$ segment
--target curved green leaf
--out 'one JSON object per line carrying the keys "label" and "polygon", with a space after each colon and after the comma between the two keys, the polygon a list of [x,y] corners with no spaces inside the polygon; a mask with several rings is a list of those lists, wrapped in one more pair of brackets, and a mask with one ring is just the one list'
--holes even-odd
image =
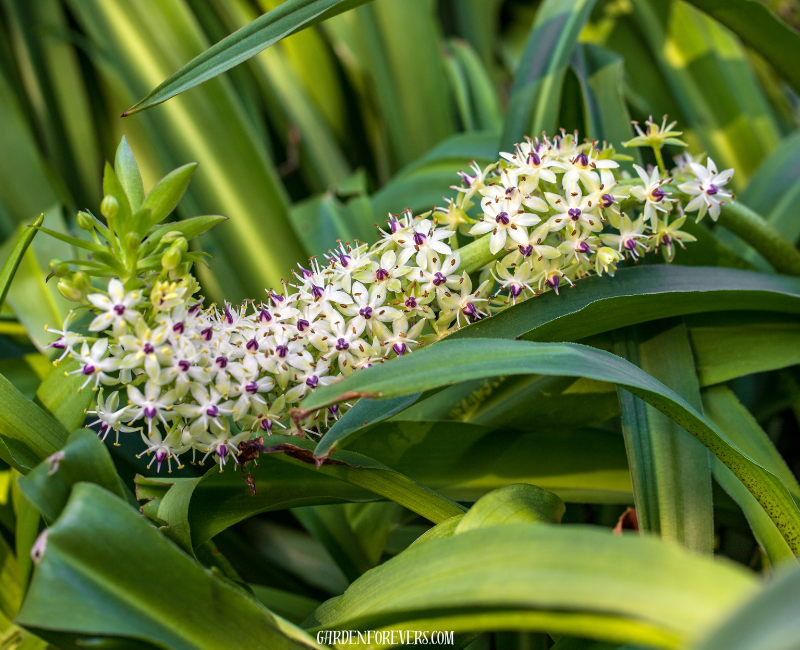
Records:
{"label": "curved green leaf", "polygon": [[594,0],[546,0],[539,8],[515,77],[500,143],[501,147],[507,150],[526,135],[537,136],[544,130],[552,135],[556,131],[564,77],[577,39],[594,6]]}
{"label": "curved green leaf", "polygon": [[361,577],[339,598],[324,603],[316,613],[311,629],[374,629],[378,628],[471,631],[490,629],[530,629],[622,641],[637,641],[662,647],[675,647],[703,636],[723,616],[754,591],[754,581],[743,569],[696,556],[654,539],[631,536],[616,537],[584,526],[556,526],[524,523],[474,530],[442,539],[432,539],[412,547]]}
{"label": "curved green leaf", "polygon": [[331,386],[322,387],[301,402],[304,409],[314,409],[358,395],[389,398],[451,384],[474,378],[516,374],[547,374],[585,377],[614,383],[644,400],[696,437],[736,474],[763,506],[795,553],[800,553],[800,511],[780,479],[747,456],[721,432],[680,396],[630,363],[607,352],[575,344],[546,344],[516,341],[484,340],[446,340],[408,356],[358,372]]}
{"label": "curved green leaf", "polygon": [[23,395],[4,377],[0,374],[0,441],[0,457],[21,472],[26,473],[44,459],[58,451],[67,440],[69,433],[59,422]]}
{"label": "curved green leaf", "polygon": [[144,189],[141,175],[138,164],[128,143],[127,138],[123,135],[122,139],[117,149],[115,157],[114,168],[117,177],[121,185],[130,204],[131,212],[134,214],[138,213],[143,207],[144,195]]}
{"label": "curved green leaf", "polygon": [[[343,452],[332,456],[329,463],[317,468],[312,455],[314,445],[311,441],[292,436],[273,435],[264,439],[265,447],[275,447],[278,453],[261,453],[257,466],[245,470],[252,475],[257,493],[253,495],[239,472],[220,472],[216,467],[197,479],[137,478],[137,485],[146,488],[137,495],[140,499],[162,497],[156,516],[172,529],[166,532],[188,552],[233,524],[262,512],[299,506],[374,500],[376,495],[391,500],[436,523],[465,511],[457,503],[370,458],[354,452]],[[278,450],[280,444],[291,446],[295,449]]]}
{"label": "curved green leaf", "polygon": [[800,636],[800,618],[796,615],[800,607],[800,568],[795,568],[779,576],[740,608],[728,616],[726,621],[706,639],[694,648],[698,650],[788,650],[795,647]]}
{"label": "curved green leaf", "polygon": [[493,491],[478,500],[460,520],[453,532],[456,535],[481,528],[500,525],[509,525],[513,523],[534,522],[559,524],[565,511],[565,505],[555,494],[532,485],[520,484],[513,484]]}
{"label": "curved green leaf", "polygon": [[29,473],[18,480],[20,489],[30,503],[38,509],[48,524],[54,522],[60,514],[67,502],[72,487],[76,482],[87,481],[93,483],[124,499],[128,497],[129,493],[116,472],[110,454],[95,432],[87,429],[79,429],[70,435],[64,448],[38,465]]}
{"label": "curved green leaf", "polygon": [[177,168],[162,178],[148,193],[142,205],[142,209],[150,210],[150,226],[160,223],[175,209],[187,188],[199,163],[190,163]]}
{"label": "curved green leaf", "polygon": [[123,116],[134,114],[163,102],[174,96],[221,74],[254,56],[271,45],[299,30],[365,3],[370,0],[289,0],[219,42],[188,63],[162,83],[148,95],[126,111]]}
{"label": "curved green leaf", "polygon": [[800,280],[735,269],[655,265],[622,269],[613,277],[594,277],[581,280],[573,289],[565,290],[559,295],[549,292],[456,332],[453,338],[513,338],[523,336],[526,340],[549,341],[573,341],[624,326],[672,316],[723,310],[762,311],[775,311],[795,314],[800,312]]}
{"label": "curved green leaf", "polygon": [[795,91],[800,91],[800,70],[792,63],[793,59],[800,51],[800,34],[776,16],[764,3],[751,0],[687,0],[692,4],[699,8],[730,29],[746,43],[760,54],[791,84]]}
{"label": "curved green leaf", "polygon": [[[704,409],[709,419],[728,433],[729,437],[750,456],[775,475],[779,477],[798,503],[800,503],[800,485],[770,439],[750,413],[739,401],[733,392],[725,386],[716,386],[704,391],[702,397]],[[721,486],[741,507],[759,543],[764,549],[773,565],[796,559],[790,548],[764,510],[731,471],[716,459],[712,459],[714,476]]]}
{"label": "curved green leaf", "polygon": [[36,234],[37,230],[42,225],[44,218],[43,214],[26,229],[21,234],[5,261],[0,271],[0,309],[2,307],[14,276],[27,250]]}
{"label": "curved green leaf", "polygon": [[54,640],[64,633],[88,637],[99,636],[141,640],[163,647],[182,649],[241,647],[271,649],[322,648],[305,632],[271,613],[246,592],[205,569],[182,553],[125,502],[94,484],[79,483],[74,488],[61,516],[40,540],[41,551],[31,584],[16,621],[21,625],[36,630],[40,636]]}

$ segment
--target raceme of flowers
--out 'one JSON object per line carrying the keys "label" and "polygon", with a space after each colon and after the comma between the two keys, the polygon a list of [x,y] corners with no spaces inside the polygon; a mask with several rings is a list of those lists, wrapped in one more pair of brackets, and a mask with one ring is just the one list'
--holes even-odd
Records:
{"label": "raceme of flowers", "polygon": [[[678,160],[679,192],[689,197],[684,206],[669,190],[672,179],[658,169],[635,168],[641,181],[620,178],[613,151],[562,133],[560,137],[527,140],[483,170],[474,163],[444,208],[415,217],[410,211],[391,216],[376,245],[339,243],[328,255],[296,269],[280,291],[268,290],[262,300],[204,308],[189,264],[179,265],[180,251],[164,261],[161,269],[107,282],[107,291],[67,283],[66,295],[90,308],[94,315],[85,334],[69,330],[76,312],[70,314],[52,346],[78,361],[77,373],[98,392],[93,414],[101,436],[138,433],[158,470],[191,450],[192,458],[213,456],[222,468],[244,440],[284,429],[291,433],[320,435],[348,406],[331,406],[292,425],[289,413],[309,392],[360,369],[410,353],[507,306],[549,291],[557,292],[590,274],[613,274],[619,263],[659,249],[670,262],[677,247],[695,238],[680,229],[689,210],[717,219],[733,170],[719,173],[710,158],[704,166],[691,159]],[[474,278],[463,268],[459,236],[489,236],[489,252]],[[116,202],[107,197],[102,208],[108,218]]]}

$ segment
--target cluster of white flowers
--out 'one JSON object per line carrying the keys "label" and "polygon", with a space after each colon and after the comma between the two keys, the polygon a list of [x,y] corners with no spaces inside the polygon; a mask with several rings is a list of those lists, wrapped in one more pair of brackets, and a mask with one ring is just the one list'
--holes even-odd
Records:
{"label": "cluster of white flowers", "polygon": [[[679,229],[686,216],[669,221],[669,214],[678,202],[661,188],[671,179],[636,168],[645,186],[617,177],[613,151],[562,133],[558,138],[525,141],[484,170],[474,165],[445,207],[416,217],[409,211],[389,216],[388,227],[375,245],[341,243],[322,260],[313,259],[279,292],[268,290],[264,301],[205,308],[192,275],[176,278],[165,270],[149,283],[110,280],[106,290],[85,296],[94,314],[86,336],[70,331],[71,314],[52,346],[79,361],[78,373],[98,391],[94,414],[102,435],[139,432],[158,469],[189,450],[215,456],[221,467],[238,453],[239,442],[281,428],[293,433],[319,434],[342,413],[337,406],[309,415],[295,427],[290,425],[289,410],[317,387],[368,366],[407,354],[499,309],[594,274],[613,274],[617,263],[660,248],[670,261],[676,245],[695,239]],[[698,196],[685,207],[718,214],[721,189],[731,173],[718,174],[710,160],[707,168],[692,162],[680,191]],[[458,249],[458,235],[488,235],[490,252],[470,268],[478,277],[476,284],[461,263],[465,248]]]}

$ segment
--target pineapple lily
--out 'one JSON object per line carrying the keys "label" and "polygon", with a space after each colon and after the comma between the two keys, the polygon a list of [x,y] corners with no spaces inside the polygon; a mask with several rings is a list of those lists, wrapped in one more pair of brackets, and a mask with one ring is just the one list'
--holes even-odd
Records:
{"label": "pineapple lily", "polygon": [[[81,212],[81,226],[91,234],[93,242],[68,238],[89,253],[84,261],[53,262],[62,295],[82,305],[67,319],[52,345],[78,360],[80,372],[98,393],[95,414],[100,436],[138,433],[158,470],[189,452],[215,458],[222,469],[231,459],[236,463],[239,443],[273,431],[275,424],[299,435],[318,435],[348,407],[306,413],[290,427],[291,411],[309,393],[357,370],[410,354],[458,329],[521,301],[560,289],[593,274],[612,275],[620,264],[659,249],[670,262],[677,247],[695,239],[680,229],[690,211],[718,216],[721,200],[733,198],[722,189],[733,173],[694,163],[673,171],[680,184],[672,196],[660,188],[673,180],[658,168],[637,171],[643,184],[624,183],[612,151],[563,133],[553,138],[528,139],[487,167],[459,173],[462,181],[444,208],[422,214],[390,215],[377,244],[341,243],[322,261],[315,259],[293,271],[293,279],[238,307],[229,304],[204,306],[190,265],[204,260],[203,254],[189,251],[188,240],[221,221],[222,217],[200,217],[161,226],[147,207],[133,206],[120,183],[106,182],[113,189],[101,203],[105,222]],[[93,314],[84,334],[72,328],[84,310]],[[456,230],[479,238],[459,248]],[[109,165],[105,178],[117,179]]]}

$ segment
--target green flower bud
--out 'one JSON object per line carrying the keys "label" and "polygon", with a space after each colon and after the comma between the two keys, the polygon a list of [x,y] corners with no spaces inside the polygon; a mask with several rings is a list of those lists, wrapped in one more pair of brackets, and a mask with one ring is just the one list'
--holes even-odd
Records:
{"label": "green flower bud", "polygon": [[142,240],[141,236],[135,232],[130,232],[125,235],[124,240],[126,248],[131,251],[137,250]]}
{"label": "green flower bud", "polygon": [[72,279],[73,285],[80,291],[84,292],[91,288],[91,280],[88,274],[80,271],[75,273]]}
{"label": "green flower bud", "polygon": [[75,302],[81,302],[83,298],[83,293],[78,289],[68,280],[63,279],[58,282],[57,287],[58,291],[68,300]]}
{"label": "green flower bud", "polygon": [[162,266],[165,270],[172,271],[180,265],[182,258],[182,252],[179,247],[173,245],[166,251],[162,257]]}
{"label": "green flower bud", "polygon": [[117,199],[111,194],[105,196],[101,204],[101,212],[107,219],[111,219],[115,217],[119,210],[119,205]]}
{"label": "green flower bud", "polygon": [[91,215],[83,211],[79,211],[77,217],[77,226],[83,230],[90,232],[94,230],[94,220]]}
{"label": "green flower bud", "polygon": [[66,276],[69,272],[69,266],[61,261],[60,259],[54,259],[49,262],[49,268],[53,276],[61,278]]}
{"label": "green flower bud", "polygon": [[165,245],[170,245],[176,241],[183,238],[183,234],[179,231],[171,231],[164,234],[160,241]]}

